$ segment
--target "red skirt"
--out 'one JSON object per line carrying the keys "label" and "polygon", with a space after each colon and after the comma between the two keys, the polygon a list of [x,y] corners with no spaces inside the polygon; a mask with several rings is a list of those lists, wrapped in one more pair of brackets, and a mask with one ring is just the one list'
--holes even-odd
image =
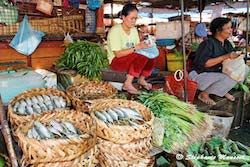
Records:
{"label": "red skirt", "polygon": [[147,77],[151,75],[152,71],[155,66],[156,60],[156,58],[152,59],[150,59],[140,54],[134,53],[119,58],[115,57],[112,61],[110,65],[110,66],[112,70],[128,72],[128,74],[129,74],[135,77],[143,76]]}

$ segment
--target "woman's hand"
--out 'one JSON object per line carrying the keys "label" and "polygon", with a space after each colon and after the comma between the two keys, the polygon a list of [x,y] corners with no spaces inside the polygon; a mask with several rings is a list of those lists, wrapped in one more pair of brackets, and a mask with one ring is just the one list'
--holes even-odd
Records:
{"label": "woman's hand", "polygon": [[226,56],[225,59],[234,59],[238,57],[240,55],[235,52],[232,52],[225,55]]}
{"label": "woman's hand", "polygon": [[149,48],[151,46],[143,42],[145,41],[142,41],[142,42],[141,42],[135,46],[136,51],[137,50],[140,49]]}

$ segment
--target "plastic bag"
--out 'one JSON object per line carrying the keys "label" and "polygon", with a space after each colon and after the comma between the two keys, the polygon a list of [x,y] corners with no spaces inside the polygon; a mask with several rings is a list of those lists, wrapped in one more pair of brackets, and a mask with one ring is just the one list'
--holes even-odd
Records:
{"label": "plastic bag", "polygon": [[27,56],[32,54],[35,50],[41,41],[42,37],[45,35],[43,32],[34,30],[32,28],[28,21],[28,16],[25,15],[23,20],[19,28],[17,33],[9,45],[13,48],[18,52]]}
{"label": "plastic bag", "polygon": [[87,0],[87,5],[89,9],[94,10],[95,10],[101,7],[101,2],[98,0]]}
{"label": "plastic bag", "polygon": [[159,56],[159,51],[157,47],[155,46],[157,45],[154,45],[149,48],[142,49],[136,50],[136,53],[143,55],[151,59],[155,58]]}
{"label": "plastic bag", "polygon": [[245,66],[244,55],[242,55],[234,59],[228,59],[224,61],[223,60],[222,66],[223,64],[222,72],[226,74],[232,78],[234,80],[238,82],[244,81],[245,71]]}
{"label": "plastic bag", "polygon": [[68,32],[65,37],[64,40],[64,44],[73,43],[73,40],[69,33],[70,32]]}

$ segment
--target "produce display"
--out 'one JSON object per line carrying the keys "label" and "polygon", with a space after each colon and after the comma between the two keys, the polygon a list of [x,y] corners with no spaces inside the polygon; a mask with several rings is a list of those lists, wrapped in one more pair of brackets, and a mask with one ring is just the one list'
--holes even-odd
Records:
{"label": "produce display", "polygon": [[142,93],[139,97],[140,102],[147,106],[154,113],[155,117],[157,117],[163,122],[164,130],[164,135],[162,143],[156,143],[168,152],[177,152],[181,150],[186,148],[189,143],[198,139],[202,137],[208,133],[211,129],[212,123],[210,117],[207,115],[198,111],[194,105],[181,101],[174,96],[171,96],[166,93],[159,91],[155,91],[151,93],[145,93],[147,92]]}
{"label": "produce display", "polygon": [[19,101],[18,101],[13,105],[13,109],[17,114],[22,115],[28,115],[39,114],[46,111],[53,110],[61,110],[66,108],[66,101],[63,97],[59,96],[55,96],[51,94],[47,95],[40,95],[34,96],[30,98],[23,99]]}
{"label": "produce display", "polygon": [[111,123],[115,125],[126,125],[135,126],[140,125],[144,123],[144,120],[142,116],[139,112],[134,109],[128,108],[113,108],[111,109],[100,111],[95,112],[95,116],[99,119],[105,122],[106,123]]}
{"label": "produce display", "polygon": [[82,133],[82,132],[69,122],[65,121],[60,123],[54,120],[53,119],[50,123],[50,126],[46,126],[39,122],[40,121],[35,121],[34,123],[34,127],[28,131],[28,134],[27,134],[29,138],[42,139],[47,139],[62,138],[66,138],[70,139],[78,137],[83,134]]}
{"label": "produce display", "polygon": [[60,69],[60,67],[64,67],[69,69],[76,70],[78,74],[85,76],[89,79],[92,80],[96,79],[100,79],[101,75],[100,70],[103,68],[108,67],[108,61],[106,52],[105,52],[99,44],[86,41],[79,41],[72,43],[68,44],[66,49],[64,53],[59,57],[59,61],[57,65]]}
{"label": "produce display", "polygon": [[235,142],[231,140],[222,139],[222,138],[215,137],[210,140],[211,141],[203,142],[197,142],[191,145],[188,149],[188,153],[189,159],[193,162],[195,166],[200,167],[249,167],[250,165],[250,149],[246,146],[239,142]]}

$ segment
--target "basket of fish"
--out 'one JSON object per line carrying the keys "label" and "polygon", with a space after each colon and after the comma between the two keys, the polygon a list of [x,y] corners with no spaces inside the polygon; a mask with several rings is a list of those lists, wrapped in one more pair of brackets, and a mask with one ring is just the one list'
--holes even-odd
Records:
{"label": "basket of fish", "polygon": [[100,152],[100,153],[104,155],[110,159],[118,161],[127,161],[136,160],[144,157],[148,155],[148,154],[152,148],[152,138],[150,137],[146,137],[146,138],[135,141],[129,142],[131,143],[121,144],[117,144],[113,142],[99,138],[97,140],[97,146]]}
{"label": "basket of fish", "polygon": [[97,123],[97,136],[104,139],[111,141],[118,144],[123,144],[127,143],[148,137],[151,137],[152,133],[152,127],[154,116],[150,110],[142,104],[134,101],[125,100],[117,99],[101,99],[99,100],[93,100],[91,106],[90,104],[89,111],[91,116]]}
{"label": "basket of fish", "polygon": [[131,161],[121,161],[113,160],[106,156],[100,153],[99,156],[99,161],[101,165],[101,166],[106,167],[112,167],[110,166],[115,167],[153,167],[155,163],[155,158],[153,155],[152,157],[148,156],[135,160]]}
{"label": "basket of fish", "polygon": [[79,110],[85,112],[88,110],[88,106],[86,104],[86,100],[105,99],[109,99],[116,98],[118,93],[116,89],[113,86],[106,82],[91,81],[87,81],[74,85],[73,85],[67,88],[66,92],[69,97],[71,98],[73,106],[74,106],[76,110]]}
{"label": "basket of fish", "polygon": [[55,110],[63,110],[68,109],[71,105],[71,101],[69,97],[63,92],[55,89],[41,88],[36,88],[24,92],[13,98],[11,102],[9,103],[8,108],[8,117],[13,127],[14,127],[29,121],[33,119],[43,112]]}
{"label": "basket of fish", "polygon": [[79,111],[71,110],[65,110],[63,111],[51,111],[40,114],[38,117],[24,125],[20,126],[15,130],[13,135],[18,144],[22,150],[23,154],[23,161],[25,165],[30,164],[49,163],[58,162],[71,161],[79,157],[85,153],[90,149],[93,148],[96,143],[96,124],[91,117],[84,113]]}
{"label": "basket of fish", "polygon": [[[99,153],[97,147],[95,146],[79,157],[70,161],[59,162],[47,163],[42,163],[30,165],[30,167],[97,167],[99,163],[98,157]],[[25,167],[25,164],[22,164],[22,167]]]}

